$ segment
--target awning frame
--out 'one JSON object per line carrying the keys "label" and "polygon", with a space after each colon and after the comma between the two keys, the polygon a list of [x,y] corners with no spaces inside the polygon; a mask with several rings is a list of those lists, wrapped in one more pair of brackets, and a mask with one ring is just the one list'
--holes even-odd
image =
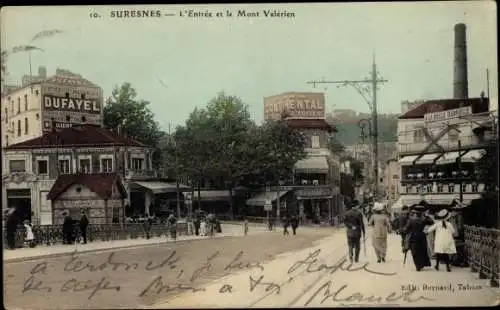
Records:
{"label": "awning frame", "polygon": [[[315,173],[328,174],[330,170],[330,167],[327,158],[323,156],[308,156],[308,157],[299,161],[294,165],[294,169],[295,173]],[[305,166],[301,167],[300,166],[301,164]],[[308,165],[310,165],[313,167],[308,167]],[[319,159],[322,162],[318,162]],[[317,167],[318,165],[322,167]]]}
{"label": "awning frame", "polygon": [[398,162],[399,162],[400,165],[403,166],[413,165],[413,163],[418,157],[418,155],[408,155],[410,156],[405,156],[400,158]]}
{"label": "awning frame", "polygon": [[421,157],[416,160],[415,164],[429,164],[434,163],[435,159],[439,157],[442,154],[438,153],[428,153],[421,156]]}
{"label": "awning frame", "polygon": [[[257,194],[257,195],[246,200],[245,204],[251,206],[264,206],[266,203],[268,199],[268,195],[271,195],[270,199],[272,204],[273,202],[277,200],[278,195],[278,191],[272,191],[268,192],[261,192]],[[289,192],[290,191],[279,191],[279,198],[281,198]]]}

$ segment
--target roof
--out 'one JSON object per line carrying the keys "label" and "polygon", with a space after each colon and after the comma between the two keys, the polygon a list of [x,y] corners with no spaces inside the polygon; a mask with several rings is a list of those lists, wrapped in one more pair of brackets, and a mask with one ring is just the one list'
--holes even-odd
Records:
{"label": "roof", "polygon": [[117,185],[123,199],[126,197],[126,191],[122,183],[118,174],[114,173],[94,173],[92,174],[64,174],[59,176],[47,195],[47,199],[52,200],[56,199],[69,188],[74,185],[77,184],[83,185],[89,188],[103,199],[106,200],[110,198],[112,194],[113,185]]}
{"label": "roof", "polygon": [[132,138],[95,125],[85,124],[70,127],[43,134],[43,136],[12,145],[6,148],[8,150],[23,149],[27,149],[65,147],[95,147],[118,146],[125,146],[148,147],[148,146]]}
{"label": "roof", "polygon": [[408,111],[400,116],[399,115],[399,119],[414,119],[423,118],[425,114],[430,113],[460,108],[461,107],[472,106],[472,113],[478,113],[487,112],[489,109],[489,98],[469,98],[467,99],[449,99],[427,100],[421,104]]}
{"label": "roof", "polygon": [[330,132],[337,132],[337,131],[336,127],[331,125],[328,123],[323,119],[287,119],[287,121],[288,125],[294,128],[301,129],[320,129],[327,130]]}
{"label": "roof", "polygon": [[59,72],[39,82],[42,83],[51,83],[59,85],[74,86],[79,86],[92,87],[99,88],[99,86],[93,83],[88,80],[77,74],[72,73],[66,70],[61,70]]}

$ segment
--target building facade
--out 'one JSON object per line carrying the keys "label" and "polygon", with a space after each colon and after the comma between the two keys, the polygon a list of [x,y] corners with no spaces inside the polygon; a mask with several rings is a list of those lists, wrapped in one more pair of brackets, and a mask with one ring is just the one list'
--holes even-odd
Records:
{"label": "building facade", "polygon": [[[168,191],[172,186],[164,182],[160,182],[152,169],[152,157],[153,149],[131,138],[99,126],[85,124],[62,129],[47,133],[40,137],[9,146],[4,149],[2,184],[2,208],[13,207],[18,209],[21,220],[28,218],[41,225],[55,223],[60,214],[61,199],[69,199],[58,188],[64,187],[71,193],[70,186],[81,183],[85,189],[91,189],[102,200],[116,200],[117,195],[108,196],[96,190],[101,174],[118,174],[127,194],[122,204],[134,209],[134,195],[142,214],[148,213],[149,201],[155,198],[152,187],[156,186],[156,193]],[[87,199],[85,208],[90,208],[101,203]],[[113,190],[121,184],[116,182],[108,182],[108,189]],[[119,216],[124,216],[134,211],[126,209]],[[75,180],[82,175],[89,175],[82,181]],[[49,196],[59,201],[56,205]],[[117,200],[111,203],[116,207]],[[48,196],[49,192],[58,192]],[[85,190],[81,194],[89,192]]]}
{"label": "building facade", "polygon": [[58,70],[54,76],[46,77],[46,70],[41,68],[40,76],[33,78],[31,83],[25,81],[24,85],[5,94],[2,98],[2,147],[19,143],[42,136],[43,133],[51,130],[54,123],[57,128],[68,128],[75,124],[86,124],[101,125],[103,120],[103,98],[102,89],[98,86],[78,75],[65,70]]}
{"label": "building facade", "polygon": [[401,115],[398,122],[398,149],[399,157],[398,161],[401,168],[400,185],[400,199],[397,206],[416,204],[423,200],[434,205],[450,205],[453,200],[466,204],[470,204],[472,200],[479,198],[486,185],[476,181],[474,163],[484,155],[483,150],[492,139],[497,139],[497,117],[490,113],[488,98],[463,99],[430,100]]}
{"label": "building facade", "polygon": [[383,191],[385,194],[385,198],[388,202],[388,206],[391,207],[399,199],[400,175],[401,175],[400,166],[397,158],[390,158],[386,163],[383,175]]}

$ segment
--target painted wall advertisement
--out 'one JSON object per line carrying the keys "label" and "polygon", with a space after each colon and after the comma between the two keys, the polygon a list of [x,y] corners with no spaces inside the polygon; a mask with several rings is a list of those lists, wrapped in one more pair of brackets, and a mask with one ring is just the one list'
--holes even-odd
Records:
{"label": "painted wall advertisement", "polygon": [[279,119],[284,111],[286,111],[287,115],[292,118],[325,118],[325,97],[323,93],[310,93],[306,92],[300,93],[288,93],[264,98],[264,117],[266,120],[273,119]]}
{"label": "painted wall advertisement", "polygon": [[101,104],[99,100],[95,99],[78,99],[66,97],[60,97],[49,95],[43,95],[43,106],[45,110],[52,111],[59,111],[80,112],[94,114],[101,114]]}

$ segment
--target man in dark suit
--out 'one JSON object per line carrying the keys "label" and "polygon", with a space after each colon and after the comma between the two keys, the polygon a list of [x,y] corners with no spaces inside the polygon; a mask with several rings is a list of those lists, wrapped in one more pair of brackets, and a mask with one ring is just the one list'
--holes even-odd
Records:
{"label": "man in dark suit", "polygon": [[68,211],[63,212],[64,219],[62,227],[63,226],[62,231],[63,229],[63,243],[66,244],[71,244],[72,242],[73,228],[73,221]]}
{"label": "man in dark suit", "polygon": [[404,229],[409,220],[409,207],[405,205],[405,206],[402,207],[402,213],[396,217],[396,218],[393,223],[393,228],[401,237],[401,243],[403,251],[406,245],[405,244],[406,233]]}
{"label": "man in dark suit", "polygon": [[365,234],[365,229],[363,215],[358,208],[358,201],[353,201],[349,209],[344,215],[344,223],[346,228],[348,245],[349,249],[349,256],[350,262],[359,262],[360,244],[360,240]]}

